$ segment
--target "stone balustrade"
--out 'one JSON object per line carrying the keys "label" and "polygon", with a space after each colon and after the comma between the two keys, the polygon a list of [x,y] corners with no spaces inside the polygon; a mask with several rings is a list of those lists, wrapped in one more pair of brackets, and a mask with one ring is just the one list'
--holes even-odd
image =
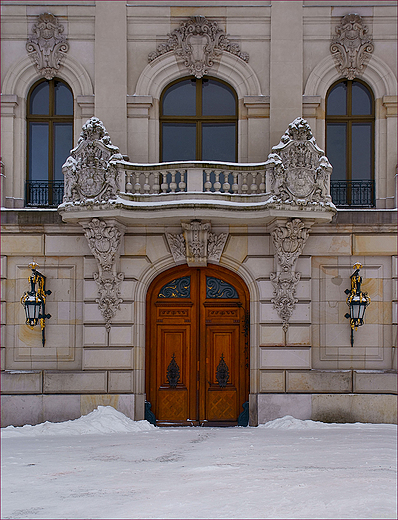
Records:
{"label": "stone balustrade", "polygon": [[266,179],[265,164],[212,163],[200,162],[161,163],[149,165],[135,164],[123,161],[118,167],[124,171],[124,193],[139,195],[186,192],[217,193],[248,195],[258,195],[266,192]]}

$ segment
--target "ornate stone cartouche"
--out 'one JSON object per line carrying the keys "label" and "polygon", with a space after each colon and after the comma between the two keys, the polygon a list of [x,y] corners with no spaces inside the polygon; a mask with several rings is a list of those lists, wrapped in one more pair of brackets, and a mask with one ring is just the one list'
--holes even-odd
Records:
{"label": "ornate stone cartouche", "polygon": [[336,34],[332,41],[330,48],[338,72],[351,81],[363,73],[374,49],[373,41],[368,34],[368,27],[364,24],[360,15],[352,13],[343,17],[340,23],[335,29]]}
{"label": "ornate stone cartouche", "polygon": [[191,16],[186,22],[181,23],[179,28],[171,32],[167,41],[158,45],[156,51],[151,52],[148,57],[148,61],[151,62],[158,57],[168,52],[174,52],[176,56],[183,59],[184,64],[195,77],[199,78],[203,77],[214,64],[215,60],[220,57],[223,51],[233,54],[248,63],[249,55],[241,51],[239,45],[230,41],[223,29],[218,26],[217,22],[211,22],[205,16]]}
{"label": "ornate stone cartouche", "polygon": [[50,13],[42,13],[38,18],[32,29],[32,33],[28,38],[26,45],[26,49],[28,53],[32,58],[36,64],[37,70],[48,80],[52,79],[56,74],[60,67],[61,61],[65,56],[69,49],[69,45],[63,33],[64,29],[63,25],[59,23],[56,17]]}

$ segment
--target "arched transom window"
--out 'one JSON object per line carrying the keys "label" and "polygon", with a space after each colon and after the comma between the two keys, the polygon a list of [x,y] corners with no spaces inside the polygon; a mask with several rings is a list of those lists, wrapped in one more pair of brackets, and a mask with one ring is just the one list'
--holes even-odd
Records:
{"label": "arched transom window", "polygon": [[333,171],[331,179],[331,192],[333,203],[342,206],[373,206],[375,194],[374,189],[374,98],[372,92],[366,84],[358,80],[344,80],[336,83],[329,89],[326,102],[326,153],[333,167]]}
{"label": "arched transom window", "polygon": [[160,158],[161,162],[199,160],[237,162],[237,96],[231,87],[223,82],[210,78],[186,78],[173,83],[164,90],[161,97],[160,126]]}
{"label": "arched transom window", "polygon": [[62,81],[57,79],[42,80],[35,84],[29,93],[27,103],[27,170],[26,201],[27,205],[38,206],[56,206],[62,202],[63,186],[62,166],[68,156],[73,145],[73,94],[68,85]]}

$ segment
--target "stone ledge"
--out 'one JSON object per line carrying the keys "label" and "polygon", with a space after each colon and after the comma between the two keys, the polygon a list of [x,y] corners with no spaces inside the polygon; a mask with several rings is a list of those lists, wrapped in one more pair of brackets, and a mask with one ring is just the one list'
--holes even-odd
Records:
{"label": "stone ledge", "polygon": [[42,391],[42,371],[3,371],[1,375],[1,394],[40,394]]}
{"label": "stone ledge", "polygon": [[340,393],[348,393],[352,391],[352,374],[351,370],[337,371],[312,370],[310,371],[290,371],[288,370],[286,374],[286,391],[293,393],[329,393],[333,392]]}
{"label": "stone ledge", "polygon": [[354,371],[353,382],[353,389],[355,393],[374,393],[397,394],[397,372],[376,372]]}
{"label": "stone ledge", "polygon": [[105,393],[107,390],[107,374],[105,371],[97,372],[68,372],[70,371],[60,372],[44,371],[43,384],[43,393],[63,393],[67,394],[80,393]]}

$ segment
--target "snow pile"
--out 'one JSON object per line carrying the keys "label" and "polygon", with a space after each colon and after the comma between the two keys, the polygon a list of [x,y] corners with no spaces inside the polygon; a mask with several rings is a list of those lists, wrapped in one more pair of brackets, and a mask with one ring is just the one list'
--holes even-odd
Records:
{"label": "snow pile", "polygon": [[5,428],[1,429],[1,437],[5,438],[25,436],[31,437],[41,435],[75,435],[98,434],[127,433],[145,431],[151,430],[155,427],[145,420],[139,421],[133,421],[120,412],[109,406],[97,406],[99,407],[90,413],[75,420],[71,420],[59,423],[52,423],[47,421],[37,425],[27,425],[20,427],[9,426]]}
{"label": "snow pile", "polygon": [[311,429],[326,428],[332,425],[324,423],[310,420],[303,420],[297,419],[289,415],[279,418],[258,426],[260,428],[265,428],[287,430],[296,430]]}

